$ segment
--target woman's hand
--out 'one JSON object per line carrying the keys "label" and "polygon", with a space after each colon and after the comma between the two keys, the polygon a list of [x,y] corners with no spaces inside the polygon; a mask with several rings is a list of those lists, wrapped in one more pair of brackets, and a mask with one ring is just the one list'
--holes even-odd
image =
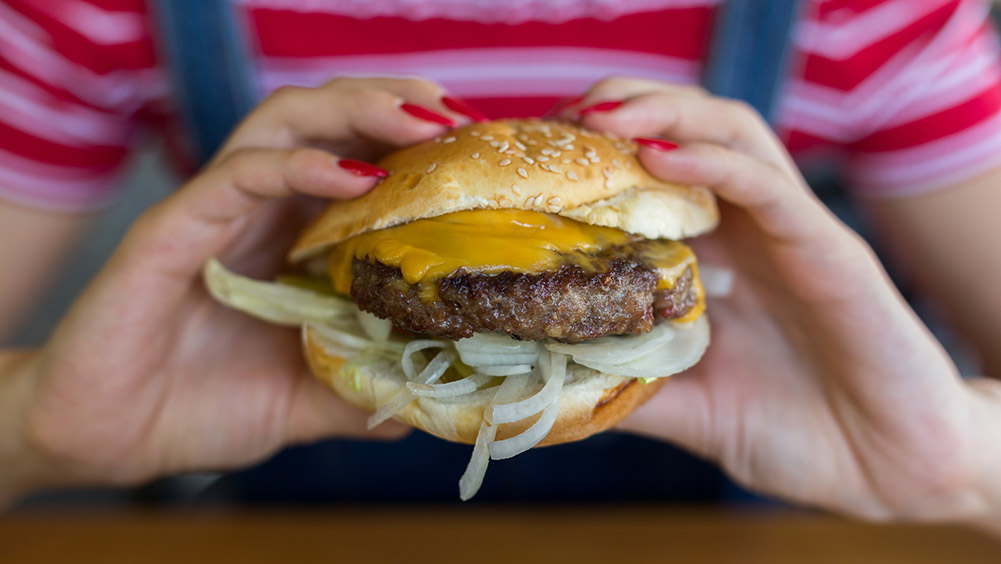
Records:
{"label": "woman's hand", "polygon": [[697,88],[626,79],[610,79],[599,84],[565,116],[577,114],[586,126],[632,138],[661,138],[670,143],[648,142],[640,148],[640,159],[653,174],[666,180],[712,187],[721,200],[721,225],[714,233],[692,242],[701,261],[735,271],[732,295],[709,302],[714,339],[700,365],[669,380],[658,395],[624,422],[624,428],[669,440],[720,463],[739,482],[761,492],[854,515],[876,518],[957,518],[984,509],[981,492],[982,450],[994,446],[978,443],[972,390],[961,380],[949,358],[894,289],[869,247],[815,199],[783,147],[758,115],[742,103],[712,97]]}
{"label": "woman's hand", "polygon": [[[204,262],[215,255],[237,271],[259,276],[273,275],[315,204],[312,198],[353,198],[370,189],[384,171],[350,159],[370,159],[393,147],[410,144],[444,133],[450,124],[468,119],[450,111],[439,86],[419,80],[338,80],[316,89],[283,88],[268,98],[238,127],[213,161],[181,190],[141,216],[103,270],[70,311],[47,346],[36,354],[5,364],[18,370],[0,379],[1,391],[17,392],[17,401],[3,401],[17,440],[0,441],[24,450],[9,455],[33,466],[16,488],[92,483],[133,484],[165,473],[233,467],[262,459],[286,444],[338,435],[365,435],[364,416],[312,379],[301,358],[298,332],[271,326],[222,307],[207,295],[200,278]],[[402,435],[403,426],[380,426],[376,433],[386,438]],[[0,480],[0,494],[15,487]]]}

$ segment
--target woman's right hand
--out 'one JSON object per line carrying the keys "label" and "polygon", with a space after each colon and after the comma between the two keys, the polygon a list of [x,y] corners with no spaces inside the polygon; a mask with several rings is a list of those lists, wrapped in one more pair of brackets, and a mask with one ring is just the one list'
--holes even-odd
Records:
{"label": "woman's right hand", "polygon": [[[470,118],[451,111],[440,86],[421,80],[375,79],[337,79],[319,88],[283,88],[273,94],[242,122],[211,162],[179,191],[141,216],[92,284],[75,303],[45,348],[34,353],[0,360],[7,373],[0,380],[0,467],[5,468],[0,497],[35,488],[89,483],[134,484],[166,473],[231,468],[260,460],[287,444],[340,435],[366,435],[363,414],[336,397],[311,377],[301,357],[298,333],[248,318],[213,301],[200,282],[203,264],[216,255],[236,271],[256,276],[271,276],[283,263],[286,250],[320,198],[353,198],[372,188],[384,171],[362,162],[394,148],[429,139]],[[377,429],[380,436],[399,436],[405,428],[391,425]]]}

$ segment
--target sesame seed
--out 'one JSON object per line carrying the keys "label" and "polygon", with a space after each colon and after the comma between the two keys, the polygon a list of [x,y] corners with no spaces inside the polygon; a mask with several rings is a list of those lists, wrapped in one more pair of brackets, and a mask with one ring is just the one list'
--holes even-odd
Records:
{"label": "sesame seed", "polygon": [[490,146],[496,148],[500,146],[500,142],[496,141],[490,141]]}
{"label": "sesame seed", "polygon": [[562,204],[562,199],[557,196],[553,196],[547,200],[547,203],[551,205],[558,206]]}
{"label": "sesame seed", "polygon": [[541,206],[543,202],[543,198],[544,198],[542,193],[540,193],[535,197],[534,202],[533,202],[535,206]]}
{"label": "sesame seed", "polygon": [[474,152],[473,154],[472,152],[471,158],[476,159],[477,159],[480,157],[480,153],[478,152]]}
{"label": "sesame seed", "polygon": [[588,159],[582,158],[576,158],[574,162],[583,166],[587,166],[589,163]]}
{"label": "sesame seed", "polygon": [[527,148],[522,142],[518,141],[516,141],[515,144],[516,147],[522,151],[528,150],[527,149]]}
{"label": "sesame seed", "polygon": [[534,202],[534,196],[530,196],[526,198],[524,205],[527,207],[532,206]]}
{"label": "sesame seed", "polygon": [[590,162],[593,163],[597,163],[600,161],[599,157],[595,156],[590,158]]}
{"label": "sesame seed", "polygon": [[380,228],[384,223],[384,219],[382,218],[377,218],[374,223],[373,226],[376,228]]}
{"label": "sesame seed", "polygon": [[561,208],[558,206],[552,205],[548,205],[547,208],[551,213],[555,213],[559,212]]}
{"label": "sesame seed", "polygon": [[594,148],[590,146],[584,144],[583,148],[585,152],[585,156],[589,158],[593,155],[591,154],[596,154],[596,152]]}
{"label": "sesame seed", "polygon": [[571,180],[576,181],[578,180],[578,176],[572,171],[567,171],[566,176]]}
{"label": "sesame seed", "polygon": [[428,174],[432,173],[437,167],[437,163],[433,163],[427,168],[426,173]]}
{"label": "sesame seed", "polygon": [[554,158],[555,158],[559,157],[562,154],[561,151],[555,151],[550,155]]}
{"label": "sesame seed", "polygon": [[547,147],[545,148],[544,148],[540,151],[542,155],[550,155],[553,153],[553,149]]}
{"label": "sesame seed", "polygon": [[478,137],[482,134],[478,131],[474,130],[470,132],[470,135],[474,137]]}
{"label": "sesame seed", "polygon": [[575,149],[575,146],[572,144],[568,144],[563,147],[564,150],[571,151]]}
{"label": "sesame seed", "polygon": [[500,166],[506,166],[510,164],[511,162],[511,160],[507,158],[506,158],[498,162],[499,167]]}
{"label": "sesame seed", "polygon": [[618,168],[622,168],[622,166],[620,162],[616,159],[612,159],[611,162],[614,167]]}
{"label": "sesame seed", "polygon": [[607,189],[612,189],[612,184],[610,179],[607,179],[604,184],[604,187]]}
{"label": "sesame seed", "polygon": [[454,136],[449,136],[443,140],[443,143],[447,144],[456,141],[456,137]]}
{"label": "sesame seed", "polygon": [[511,188],[513,192],[517,195],[521,195],[521,191],[520,187],[516,184],[512,184]]}
{"label": "sesame seed", "polygon": [[561,170],[555,166],[551,165],[546,169],[550,172],[556,173],[558,174],[562,174],[562,170]]}
{"label": "sesame seed", "polygon": [[517,170],[517,174],[522,177],[527,179],[528,175],[527,171],[523,168],[518,168]]}
{"label": "sesame seed", "polygon": [[480,137],[482,138],[481,139],[485,141],[490,141],[494,139],[492,135],[484,135]]}
{"label": "sesame seed", "polygon": [[513,202],[509,199],[503,196],[502,196],[497,200],[499,205],[507,207],[508,206],[512,205]]}
{"label": "sesame seed", "polygon": [[562,164],[569,164],[572,162],[571,159],[567,158],[563,158],[561,161]]}
{"label": "sesame seed", "polygon": [[535,160],[530,157],[526,156],[521,156],[522,160],[528,164],[530,164],[530,165],[535,163]]}
{"label": "sesame seed", "polygon": [[546,162],[550,160],[548,156],[544,155],[540,155],[536,157],[539,162]]}
{"label": "sesame seed", "polygon": [[602,171],[603,176],[607,179],[611,177],[614,171],[611,167],[606,166]]}
{"label": "sesame seed", "polygon": [[503,152],[508,150],[510,146],[509,142],[507,141],[502,141],[498,147],[497,146],[498,151]]}

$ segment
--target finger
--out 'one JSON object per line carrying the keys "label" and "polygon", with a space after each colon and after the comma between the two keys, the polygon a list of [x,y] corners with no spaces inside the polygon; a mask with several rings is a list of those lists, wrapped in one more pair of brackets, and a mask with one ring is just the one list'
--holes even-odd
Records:
{"label": "finger", "polygon": [[631,413],[617,425],[617,429],[671,442],[696,454],[716,459],[714,446],[709,432],[713,427],[711,423],[712,411],[712,403],[706,392],[706,388],[695,373],[688,372],[672,376],[665,382],[661,390],[649,400]]}
{"label": "finger", "polygon": [[641,95],[660,92],[684,94],[696,96],[706,96],[706,91],[697,85],[670,83],[648,79],[625,77],[610,77],[596,83],[588,89],[585,95],[555,110],[561,116],[570,119],[574,118],[579,114],[580,110],[592,107],[603,102],[624,101]]}
{"label": "finger", "polygon": [[148,270],[184,277],[197,275],[206,260],[218,254],[235,241],[245,223],[258,208],[269,200],[287,197],[298,193],[332,199],[356,197],[374,186],[378,177],[357,175],[358,167],[372,167],[372,174],[381,170],[366,164],[343,159],[322,150],[302,148],[298,149],[245,149],[232,154],[217,165],[197,176],[177,194],[159,204],[142,216],[127,236],[119,252],[126,258],[138,254]]}
{"label": "finger", "polygon": [[781,268],[781,275],[796,296],[813,303],[827,303],[850,300],[862,288],[858,281],[878,276],[871,250],[859,236],[841,223],[809,190],[799,177],[791,177],[777,166],[751,157],[743,153],[717,145],[695,143],[666,151],[640,146],[639,157],[645,168],[657,177],[684,184],[708,186],[723,200],[742,210],[764,237],[758,242],[773,268]]}
{"label": "finger", "polygon": [[663,149],[641,145],[638,154],[640,161],[654,176],[684,184],[710,186],[723,199],[742,208],[752,216],[760,228],[774,238],[785,241],[808,242],[823,225],[834,220],[829,212],[821,205],[798,177],[792,179],[785,171],[770,163],[761,161],[746,154],[718,145],[703,143],[689,143],[672,150],[669,145]]}
{"label": "finger", "polygon": [[791,174],[796,168],[787,152],[760,115],[743,102],[707,96],[697,96],[686,92],[674,91],[643,94],[629,99],[626,103],[612,111],[588,114],[582,117],[582,123],[587,127],[631,138],[659,136],[680,143],[710,143],[724,146],[778,166]]}
{"label": "finger", "polygon": [[293,147],[311,144],[335,145],[342,142],[353,142],[359,138],[373,140],[397,146],[411,144],[444,133],[450,127],[472,119],[448,108],[443,98],[444,90],[434,83],[415,79],[336,79],[318,88],[283,87],[268,97],[252,115],[239,126],[220,154],[248,147]]}
{"label": "finger", "polygon": [[288,442],[304,442],[335,437],[366,438],[392,440],[404,438],[412,429],[408,426],[393,420],[387,421],[371,430],[367,429],[368,414],[340,398],[324,385],[309,375],[304,375],[289,407],[287,427]]}

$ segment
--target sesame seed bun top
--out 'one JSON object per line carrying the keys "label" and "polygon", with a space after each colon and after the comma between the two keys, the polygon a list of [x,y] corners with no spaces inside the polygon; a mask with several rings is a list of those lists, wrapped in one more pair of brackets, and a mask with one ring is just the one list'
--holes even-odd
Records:
{"label": "sesame seed bun top", "polygon": [[334,202],[302,234],[289,256],[296,262],[322,253],[329,246],[356,235],[417,220],[469,209],[519,209],[553,213],[589,224],[613,227],[650,238],[682,239],[714,229],[719,219],[714,197],[708,189],[664,182],[648,174],[636,158],[636,146],[632,142],[560,122],[515,119],[473,124],[447,133],[443,136],[393,153],[376,163],[391,173],[370,192],[356,199]]}

